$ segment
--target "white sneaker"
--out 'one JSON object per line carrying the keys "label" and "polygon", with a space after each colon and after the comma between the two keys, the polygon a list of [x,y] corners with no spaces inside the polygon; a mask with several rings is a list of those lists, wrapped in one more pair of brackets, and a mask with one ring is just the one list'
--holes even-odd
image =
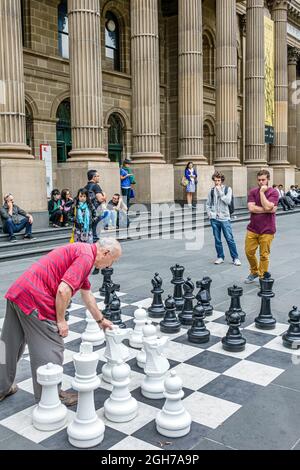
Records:
{"label": "white sneaker", "polygon": [[234,260],[233,263],[235,266],[241,266],[241,262],[238,258]]}
{"label": "white sneaker", "polygon": [[215,262],[214,263],[214,264],[219,265],[223,263],[224,263],[224,259],[220,258],[217,258]]}

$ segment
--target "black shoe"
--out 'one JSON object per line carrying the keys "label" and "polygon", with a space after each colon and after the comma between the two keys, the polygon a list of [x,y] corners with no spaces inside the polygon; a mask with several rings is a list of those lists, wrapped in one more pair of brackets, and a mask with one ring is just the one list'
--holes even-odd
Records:
{"label": "black shoe", "polygon": [[15,236],[13,236],[8,240],[13,243],[17,242],[17,237]]}
{"label": "black shoe", "polygon": [[37,238],[35,237],[31,234],[26,234],[28,235],[24,235],[23,239],[26,240],[34,240]]}
{"label": "black shoe", "polygon": [[92,275],[96,275],[99,274],[100,270],[101,269],[95,268],[94,267],[94,272],[93,270]]}

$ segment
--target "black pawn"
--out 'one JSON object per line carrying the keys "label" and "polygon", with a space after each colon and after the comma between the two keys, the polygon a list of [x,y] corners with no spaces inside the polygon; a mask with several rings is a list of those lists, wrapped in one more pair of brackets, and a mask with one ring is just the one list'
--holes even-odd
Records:
{"label": "black pawn", "polygon": [[288,329],[283,335],[282,337],[283,345],[288,348],[294,349],[298,349],[300,346],[300,312],[296,306],[294,306],[292,310],[289,313],[289,321],[288,321],[290,325]]}
{"label": "black pawn", "polygon": [[199,303],[200,301],[205,311],[205,316],[209,316],[213,314],[213,308],[209,301],[211,301],[210,288],[212,280],[208,277],[204,277],[201,281],[197,281],[196,283],[196,287],[200,289],[196,297]]}
{"label": "black pawn", "polygon": [[[109,267],[101,269],[101,273],[103,276],[103,283],[100,289],[99,288],[99,293],[103,296],[105,296],[106,290],[106,284],[112,283],[113,282],[111,278],[113,274],[113,268]],[[120,286],[119,284],[115,284],[117,292],[120,288]]]}
{"label": "black pawn", "polygon": [[275,281],[271,278],[271,273],[266,272],[263,277],[259,279],[260,285],[260,291],[258,294],[259,297],[261,297],[261,307],[260,311],[259,316],[255,318],[255,326],[260,329],[271,329],[275,328],[276,323],[276,319],[272,316],[271,309],[270,300],[276,295],[272,292],[272,288]]}
{"label": "black pawn", "polygon": [[242,310],[240,302],[240,299],[243,294],[243,290],[242,287],[239,287],[235,285],[232,287],[228,288],[228,294],[231,298],[231,302],[230,305],[229,310],[225,312],[226,321],[228,322],[229,315],[234,312],[238,312],[240,314],[241,318],[241,323],[245,322],[246,313]]}
{"label": "black pawn", "polygon": [[210,337],[210,331],[206,328],[204,320],[205,318],[205,311],[202,305],[199,302],[195,307],[193,313],[193,322],[191,327],[188,331],[188,340],[193,343],[205,343],[209,341]]}
{"label": "black pawn", "polygon": [[105,307],[102,311],[103,314],[105,318],[110,319],[110,305],[113,299],[114,289],[114,284],[111,282],[105,284],[105,292],[104,303]]}
{"label": "black pawn", "polygon": [[179,265],[180,264],[176,264],[176,265],[171,267],[170,269],[174,278],[170,281],[174,286],[174,295],[173,295],[176,305],[176,310],[182,310],[184,302],[183,295],[182,287],[184,283],[183,274],[185,269],[184,267]]}
{"label": "black pawn", "polygon": [[222,338],[223,349],[227,351],[234,352],[240,352],[244,350],[246,343],[246,339],[242,335],[240,331],[241,319],[241,315],[237,312],[232,312],[228,317],[228,322],[229,328],[225,337]]}
{"label": "black pawn", "polygon": [[178,319],[176,313],[176,304],[174,299],[170,294],[165,302],[165,306],[166,312],[164,318],[160,323],[160,330],[164,333],[170,334],[174,334],[179,332],[181,328],[181,324]]}
{"label": "black pawn", "polygon": [[154,318],[159,318],[165,315],[165,308],[163,304],[162,297],[162,295],[164,291],[162,288],[162,280],[158,272],[157,274],[156,272],[154,277],[151,281],[153,288],[150,293],[153,293],[153,301],[151,305],[148,310],[149,317]]}
{"label": "black pawn", "polygon": [[126,327],[125,323],[122,322],[121,313],[120,303],[120,299],[115,295],[110,305],[110,320],[113,324],[118,326],[121,328],[126,328]]}
{"label": "black pawn", "polygon": [[193,294],[194,288],[194,284],[191,279],[192,278],[187,278],[187,279],[183,286],[184,294],[184,304],[182,310],[179,314],[178,317],[182,325],[192,325],[193,321],[193,300],[195,297]]}

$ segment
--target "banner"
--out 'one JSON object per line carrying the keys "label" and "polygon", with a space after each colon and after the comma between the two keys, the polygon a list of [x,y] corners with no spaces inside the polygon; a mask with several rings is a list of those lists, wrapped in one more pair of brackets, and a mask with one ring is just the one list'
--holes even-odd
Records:
{"label": "banner", "polygon": [[266,17],[264,19],[265,50],[265,126],[273,126],[274,112],[274,22],[270,18]]}
{"label": "banner", "polygon": [[40,159],[44,161],[45,161],[46,173],[47,194],[47,197],[50,198],[51,196],[51,192],[53,188],[52,166],[52,149],[50,145],[48,144],[40,144]]}

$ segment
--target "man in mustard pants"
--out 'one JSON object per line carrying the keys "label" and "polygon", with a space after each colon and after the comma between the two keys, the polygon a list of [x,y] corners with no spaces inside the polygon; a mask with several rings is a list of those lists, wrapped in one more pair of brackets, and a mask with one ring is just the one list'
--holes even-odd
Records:
{"label": "man in mustard pants", "polygon": [[[244,282],[249,284],[254,282],[256,278],[263,277],[264,273],[268,271],[271,244],[273,240],[276,229],[275,215],[278,205],[279,196],[277,190],[269,187],[270,177],[270,173],[266,170],[260,170],[257,174],[258,187],[251,189],[248,195],[248,209],[251,214],[250,222],[247,228],[247,232],[245,242],[245,251],[250,267],[250,273]],[[256,257],[256,253],[258,246],[260,250],[260,259],[259,264]]]}

